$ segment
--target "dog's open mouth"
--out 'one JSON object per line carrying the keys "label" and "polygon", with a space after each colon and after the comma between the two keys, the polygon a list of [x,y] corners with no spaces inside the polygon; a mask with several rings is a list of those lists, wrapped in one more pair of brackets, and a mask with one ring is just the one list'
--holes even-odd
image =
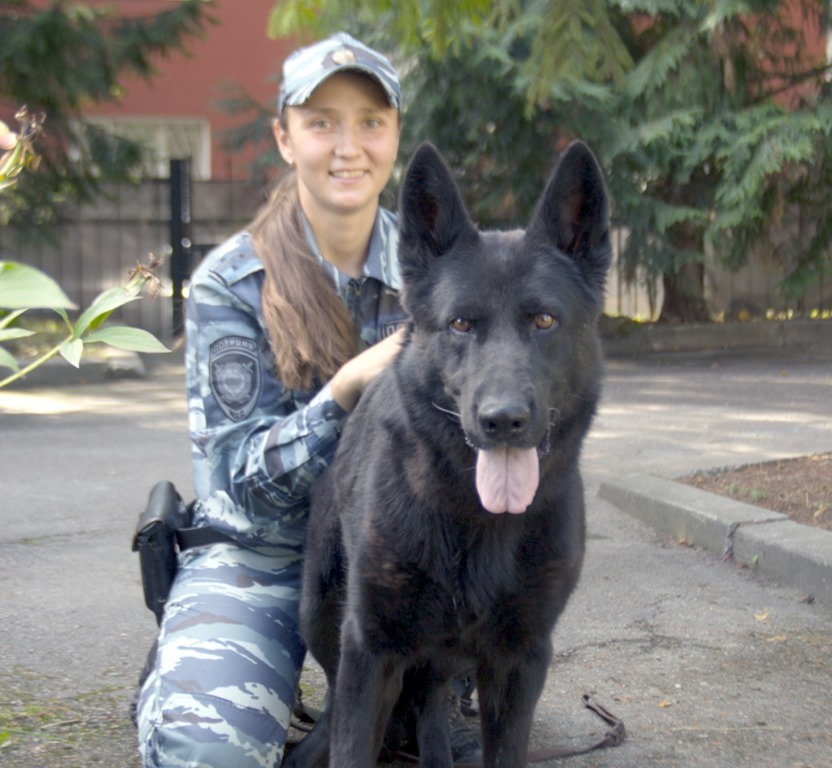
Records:
{"label": "dog's open mouth", "polygon": [[532,502],[539,483],[539,457],[537,448],[516,448],[504,446],[493,449],[477,451],[476,484],[480,500],[485,509],[494,514],[510,513],[515,514],[523,513]]}

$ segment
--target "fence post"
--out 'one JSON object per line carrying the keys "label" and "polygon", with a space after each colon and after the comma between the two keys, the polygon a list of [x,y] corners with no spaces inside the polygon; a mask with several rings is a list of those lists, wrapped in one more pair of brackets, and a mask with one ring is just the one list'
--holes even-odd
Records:
{"label": "fence post", "polygon": [[184,330],[184,312],[183,285],[190,273],[192,246],[192,214],[191,203],[192,197],[190,159],[170,159],[170,245],[171,249],[170,270],[172,285],[172,332],[175,337],[181,335]]}

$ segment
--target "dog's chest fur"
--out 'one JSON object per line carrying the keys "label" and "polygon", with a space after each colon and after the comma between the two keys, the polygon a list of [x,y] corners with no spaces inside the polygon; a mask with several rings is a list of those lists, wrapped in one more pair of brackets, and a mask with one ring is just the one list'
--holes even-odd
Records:
{"label": "dog's chest fur", "polygon": [[[570,516],[562,488],[579,484],[576,468],[556,455],[544,458],[540,496],[524,515],[491,515],[480,507],[472,478],[475,456],[459,425],[425,401],[414,371],[389,372],[366,396],[355,415],[356,427],[347,434],[341,449],[359,460],[341,463],[333,482],[347,492],[338,501],[349,571],[350,602],[359,609],[367,641],[373,646],[430,658],[437,647],[475,658],[482,647],[498,646],[521,652],[517,638],[536,635],[535,629],[554,620],[545,609],[565,581],[571,584],[583,557],[583,516]],[[362,414],[379,409],[384,402],[389,418],[362,420]]]}

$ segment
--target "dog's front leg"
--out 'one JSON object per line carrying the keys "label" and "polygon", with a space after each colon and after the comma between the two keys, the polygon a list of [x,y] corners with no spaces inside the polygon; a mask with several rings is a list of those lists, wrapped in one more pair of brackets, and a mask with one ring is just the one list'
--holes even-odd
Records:
{"label": "dog's front leg", "polygon": [[323,765],[329,749],[330,737],[330,724],[332,713],[332,703],[328,701],[321,715],[310,732],[287,754],[282,764],[282,768],[319,768]]}
{"label": "dog's front leg", "polygon": [[387,722],[395,702],[401,690],[402,669],[399,661],[370,652],[361,641],[360,633],[350,632],[345,621],[334,701],[330,753],[330,768],[374,768],[381,746]]}
{"label": "dog's front leg", "polygon": [[420,768],[452,768],[453,760],[449,738],[448,685],[442,680],[428,680],[425,684],[425,699],[418,712],[417,729],[417,737],[420,759],[419,764]]}
{"label": "dog's front leg", "polygon": [[519,768],[526,765],[529,740],[535,707],[544,686],[551,652],[544,648],[538,653],[530,652],[524,660],[514,664],[482,666],[478,672],[478,691],[483,741],[483,768]]}

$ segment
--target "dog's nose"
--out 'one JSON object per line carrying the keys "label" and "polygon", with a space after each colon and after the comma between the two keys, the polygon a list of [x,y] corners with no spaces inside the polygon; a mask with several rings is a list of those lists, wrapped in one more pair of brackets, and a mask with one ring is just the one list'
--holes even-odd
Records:
{"label": "dog's nose", "polygon": [[518,404],[502,404],[498,405],[480,407],[479,415],[479,422],[482,429],[489,438],[500,441],[506,441],[521,434],[526,430],[530,417],[529,409],[525,406]]}

